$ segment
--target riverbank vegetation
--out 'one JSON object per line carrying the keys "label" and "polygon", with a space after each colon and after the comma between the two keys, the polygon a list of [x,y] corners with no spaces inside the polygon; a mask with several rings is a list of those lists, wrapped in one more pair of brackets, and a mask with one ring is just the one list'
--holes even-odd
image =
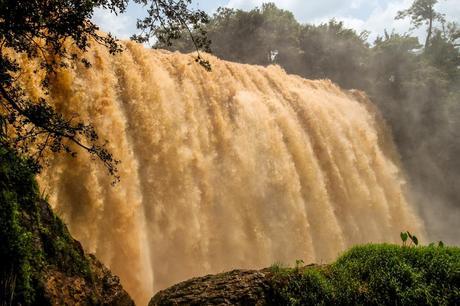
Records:
{"label": "riverbank vegetation", "polygon": [[402,246],[382,244],[358,246],[348,251],[331,265],[288,268],[277,266],[271,268],[272,274],[271,284],[274,305],[456,305],[460,303],[460,248],[454,247],[432,246]]}

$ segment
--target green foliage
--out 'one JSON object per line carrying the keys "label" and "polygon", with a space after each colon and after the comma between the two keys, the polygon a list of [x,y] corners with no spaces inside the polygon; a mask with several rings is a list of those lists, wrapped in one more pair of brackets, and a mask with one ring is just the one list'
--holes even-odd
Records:
{"label": "green foliage", "polygon": [[414,0],[410,8],[399,12],[395,19],[403,19],[409,17],[414,28],[419,28],[423,24],[428,25],[426,42],[424,47],[427,48],[432,34],[433,26],[433,22],[438,21],[444,23],[445,21],[444,15],[439,13],[434,10],[434,7],[438,0]]}
{"label": "green foliage", "polygon": [[297,269],[301,267],[303,264],[304,266],[304,261],[300,259],[299,259],[297,260],[296,261],[296,267]]}
{"label": "green foliage", "polygon": [[[250,64],[262,65],[279,64],[289,72],[312,78],[330,78],[336,82],[343,83],[350,87],[357,86],[353,79],[364,73],[362,64],[368,56],[367,31],[359,34],[353,30],[345,28],[343,22],[339,22],[334,19],[318,26],[302,25],[297,22],[291,12],[277,8],[273,3],[267,3],[258,8],[248,11],[220,8],[206,27],[207,34],[212,42],[212,52],[222,59]],[[155,47],[190,52],[194,47],[190,39],[183,35],[181,39],[173,41],[171,46],[159,43]],[[356,55],[350,58],[350,54]]]}
{"label": "green foliage", "polygon": [[48,104],[45,95],[35,99],[26,95],[16,78],[21,74],[21,67],[10,51],[38,60],[39,70],[45,72],[46,76],[41,84],[43,92],[48,93],[50,86],[50,79],[56,70],[67,66],[66,60],[79,60],[89,67],[89,63],[84,57],[80,58],[77,54],[66,49],[65,41],[71,39],[76,47],[82,51],[87,49],[91,39],[107,46],[113,53],[119,51],[120,47],[112,36],[103,36],[97,33],[97,27],[88,21],[96,4],[103,5],[114,11],[119,7],[123,8],[123,1],[90,1],[27,1],[17,5],[16,1],[0,0],[0,86],[0,120],[1,124],[0,135],[0,142],[16,152],[35,161],[35,169],[39,169],[45,151],[66,152],[75,155],[74,145],[84,149],[102,161],[113,176],[117,177],[117,162],[99,140],[96,132],[91,126],[64,117]]}
{"label": "green foliage", "polygon": [[405,244],[408,238],[408,233],[406,232],[401,232],[400,235],[401,239],[403,243],[404,244]]}
{"label": "green foliage", "polygon": [[460,65],[460,58],[458,50],[458,45],[456,41],[460,38],[459,34],[460,30],[457,23],[451,22],[441,29],[434,29],[429,48],[426,49],[424,56],[431,64],[446,74],[445,77],[450,80],[460,80],[460,72],[458,68]]}
{"label": "green foliage", "polygon": [[434,11],[434,6],[439,0],[415,0],[412,4],[410,8],[398,12],[396,19],[402,19],[408,17],[410,17],[412,23],[415,27],[419,27],[423,24],[427,24],[431,21],[429,20],[435,18],[441,21],[445,20],[444,19],[443,14],[440,14]]}
{"label": "green foliage", "polygon": [[[36,185],[27,163],[16,158],[14,154],[0,147],[0,260],[0,282],[2,286],[2,295],[0,299],[10,297],[12,292],[15,292],[16,299],[30,305],[34,297],[34,292],[32,276],[32,268],[34,265],[34,259],[38,254],[34,250],[31,232],[26,229],[23,224],[23,216],[22,207],[30,207],[32,202],[36,200],[35,195]],[[12,274],[15,281],[12,283],[5,282],[8,278],[9,274]]]}
{"label": "green foliage", "polygon": [[331,305],[333,302],[333,297],[332,295],[333,289],[330,284],[324,276],[321,270],[311,268],[300,272],[299,270],[282,275],[282,281],[278,280],[276,295],[277,295],[276,302],[282,305]]}
{"label": "green foliage", "polygon": [[407,232],[408,235],[414,245],[417,246],[418,244],[418,240],[416,236],[411,234],[410,232]]}
{"label": "green foliage", "polygon": [[273,276],[272,280],[273,304],[282,305],[418,305],[454,305],[460,303],[460,249],[452,247],[423,247],[419,246],[410,248],[393,245],[382,244],[359,246],[354,248],[344,254],[333,264],[329,266],[315,266],[302,269],[282,269],[272,270]]}
{"label": "green foliage", "polygon": [[367,72],[363,63],[367,61],[370,55],[366,41],[368,32],[358,34],[353,30],[345,28],[343,23],[333,19],[326,23],[317,25],[303,25],[300,33],[299,40],[299,47],[301,51],[298,56],[301,64],[295,72],[311,79],[321,79],[328,78],[337,83],[349,88],[357,88],[360,84],[356,82],[363,79]]}
{"label": "green foliage", "polygon": [[408,239],[409,237],[411,241],[411,243],[415,246],[417,246],[419,242],[418,243],[418,238],[414,235],[413,235],[408,231],[404,232],[401,232],[400,235],[402,241],[404,246],[405,246]]}
{"label": "green foliage", "polygon": [[38,296],[42,295],[42,272],[52,266],[69,276],[81,276],[91,283],[92,276],[89,263],[79,243],[72,238],[64,224],[51,210],[47,203],[40,198],[37,185],[34,177],[35,173],[31,171],[30,162],[19,158],[10,150],[0,145],[0,285],[0,301],[8,301],[13,297],[13,304],[33,305]]}

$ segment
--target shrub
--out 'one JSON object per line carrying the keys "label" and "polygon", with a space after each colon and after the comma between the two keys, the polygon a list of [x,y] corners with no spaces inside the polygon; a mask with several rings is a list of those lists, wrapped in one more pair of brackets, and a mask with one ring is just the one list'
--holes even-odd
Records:
{"label": "shrub", "polygon": [[325,304],[356,305],[460,305],[460,248],[431,246],[409,247],[385,244],[360,246],[353,248],[342,256],[333,264],[329,266],[314,266],[301,269],[273,269],[272,287],[274,304],[285,305],[321,305]]}

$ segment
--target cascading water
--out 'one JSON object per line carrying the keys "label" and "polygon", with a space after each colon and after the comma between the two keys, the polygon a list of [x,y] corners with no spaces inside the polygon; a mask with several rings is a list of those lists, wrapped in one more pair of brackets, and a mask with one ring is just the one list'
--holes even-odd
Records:
{"label": "cascading water", "polygon": [[68,224],[72,233],[89,252],[93,252],[120,277],[125,287],[140,304],[145,304],[155,291],[191,277],[237,268],[262,268],[277,262],[292,264],[299,258],[307,262],[328,262],[353,244],[368,242],[397,242],[401,230],[419,232],[421,228],[404,195],[404,186],[391,141],[366,97],[362,93],[343,91],[328,81],[311,81],[287,74],[281,68],[273,66],[267,68],[226,62],[209,56],[213,72],[208,72],[194,62],[190,55],[149,50],[127,41],[125,51],[113,57],[101,46],[92,47],[87,56],[94,65],[89,69],[82,67],[60,72],[53,84],[51,98],[58,111],[71,116],[75,113],[94,125],[101,137],[109,141],[109,148],[122,163],[120,167],[121,182],[112,188],[111,179],[101,165],[84,154],[75,159],[62,155],[56,156],[41,177],[41,188],[50,194],[51,203]]}

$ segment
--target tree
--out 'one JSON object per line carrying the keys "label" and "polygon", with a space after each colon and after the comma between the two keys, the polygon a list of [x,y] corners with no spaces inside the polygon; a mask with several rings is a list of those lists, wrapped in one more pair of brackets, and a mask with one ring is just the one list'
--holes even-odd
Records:
{"label": "tree", "polygon": [[435,0],[415,0],[411,6],[411,7],[403,11],[399,11],[395,19],[403,19],[407,17],[411,17],[411,23],[415,28],[419,28],[420,26],[424,24],[428,25],[426,41],[424,46],[425,50],[428,48],[433,31],[434,22],[437,21],[444,23],[445,21],[444,15],[439,13],[434,10],[434,5],[439,1]]}
{"label": "tree", "polygon": [[[226,8],[219,8],[206,26],[207,34],[212,42],[212,52],[217,56],[223,59],[227,60],[252,64],[266,65],[274,63],[278,63],[281,58],[293,60],[292,59],[298,57],[299,52],[298,47],[298,34],[300,26],[292,13],[278,8],[272,3],[267,3],[250,11],[237,10]],[[172,45],[165,45],[160,42],[155,47],[186,52],[190,52],[194,47],[192,42],[188,37],[183,35],[181,39],[175,40]]]}
{"label": "tree", "polygon": [[451,22],[444,26],[443,29],[434,29],[430,42],[430,47],[425,52],[424,56],[436,67],[447,74],[449,80],[457,85],[460,80],[460,45],[457,41],[460,37],[460,30],[455,22]]}
{"label": "tree", "polygon": [[328,78],[342,86],[348,88],[357,88],[362,89],[366,86],[367,80],[366,62],[368,62],[369,52],[369,47],[366,41],[368,32],[357,33],[353,29],[349,29],[345,27],[342,21],[332,19],[328,22],[317,25],[304,25],[300,31],[299,44],[301,52],[301,66],[302,71],[300,74],[308,78]]}
{"label": "tree", "polygon": [[[39,171],[46,151],[59,152],[63,151],[75,156],[76,152],[75,147],[80,147],[102,161],[111,175],[118,179],[117,170],[118,162],[105,147],[105,143],[99,139],[93,127],[74,118],[66,118],[55,110],[47,101],[47,95],[50,79],[58,69],[68,67],[68,62],[80,61],[89,68],[92,64],[83,56],[92,42],[106,46],[112,54],[122,51],[122,47],[112,35],[98,32],[98,27],[90,21],[95,7],[101,7],[117,14],[124,12],[129,0],[49,0],[21,1],[20,5],[14,0],[0,0],[0,143],[33,162],[36,171]],[[132,0],[136,3],[146,6],[148,15],[143,19],[138,21],[138,27],[142,32],[132,38],[141,42],[148,41],[150,37],[157,36],[159,40],[167,44],[174,38],[178,37],[185,29],[191,32],[190,27],[194,30],[193,42],[196,49],[206,48],[209,43],[204,32],[200,30],[207,21],[207,15],[201,11],[193,11],[188,8],[192,0]],[[21,87],[17,79],[22,69],[15,57],[22,54],[31,59],[38,59],[39,67],[35,73],[44,73],[45,76],[41,85],[44,95],[37,98],[29,97]],[[70,40],[79,52],[71,51],[66,45]],[[198,53],[197,61],[206,67],[207,63]]]}

